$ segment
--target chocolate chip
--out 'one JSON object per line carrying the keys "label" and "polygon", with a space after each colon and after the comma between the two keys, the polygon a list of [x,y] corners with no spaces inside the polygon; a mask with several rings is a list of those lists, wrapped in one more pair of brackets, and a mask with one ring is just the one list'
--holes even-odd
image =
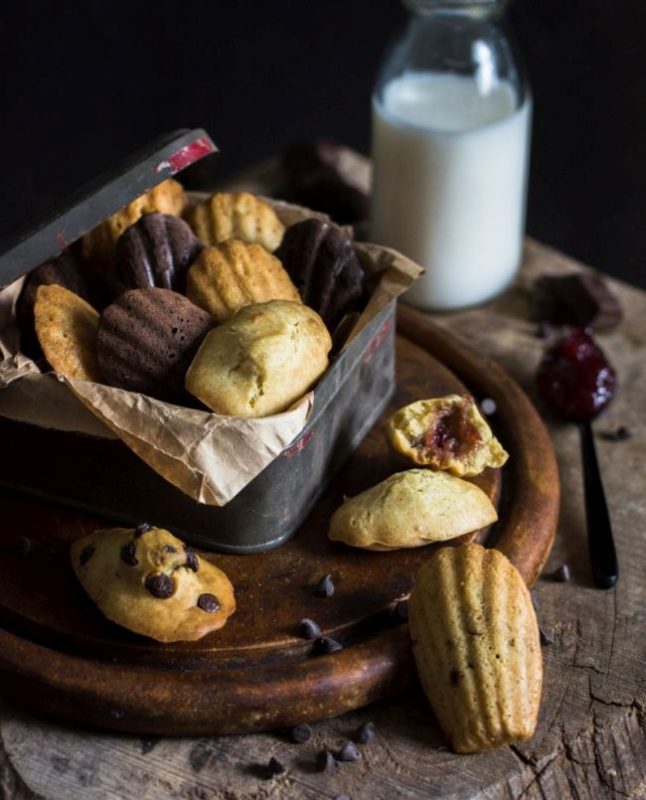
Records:
{"label": "chocolate chip", "polygon": [[137,538],[147,532],[147,531],[151,530],[152,526],[146,522],[138,524],[135,530],[134,534],[136,538]]}
{"label": "chocolate chip", "polygon": [[185,552],[186,558],[184,566],[189,569],[197,573],[199,569],[199,561],[197,556],[193,550],[185,546]]}
{"label": "chocolate chip", "polygon": [[270,778],[284,774],[286,772],[286,768],[279,760],[274,757],[271,757],[267,765],[267,773]]}
{"label": "chocolate chip", "polygon": [[292,728],[291,733],[291,737],[293,741],[300,744],[306,742],[311,738],[312,734],[312,730],[310,726],[306,723],[301,723]]}
{"label": "chocolate chip", "polygon": [[485,398],[481,401],[480,406],[483,414],[487,416],[491,416],[496,413],[497,409],[497,405],[495,401],[491,398]]}
{"label": "chocolate chip", "polygon": [[337,760],[343,762],[355,762],[361,758],[361,754],[355,744],[350,741],[346,741],[338,753]]}
{"label": "chocolate chip", "polygon": [[134,566],[138,564],[138,560],[136,557],[136,544],[133,540],[125,545],[121,549],[121,558],[127,565]]}
{"label": "chocolate chip", "polygon": [[149,574],[145,581],[145,587],[156,599],[166,599],[170,597],[174,594],[175,589],[173,581],[170,577],[162,573],[160,574]]}
{"label": "chocolate chip", "polygon": [[367,744],[375,738],[376,734],[376,728],[373,722],[369,721],[369,722],[364,723],[358,728],[357,733],[357,740],[362,744]]}
{"label": "chocolate chip", "polygon": [[329,772],[335,770],[337,766],[337,761],[332,752],[325,750],[318,753],[316,760],[317,771],[322,772]]}
{"label": "chocolate chip", "polygon": [[95,552],[95,546],[91,544],[84,546],[81,552],[79,558],[80,566],[84,567]]}
{"label": "chocolate chip", "polygon": [[175,547],[171,545],[167,544],[163,546],[163,550],[164,552],[169,554],[173,554],[177,553],[177,551]]}
{"label": "chocolate chip", "polygon": [[536,331],[536,336],[541,339],[548,339],[555,335],[557,328],[549,323],[542,321],[538,324]]}
{"label": "chocolate chip", "polygon": [[305,618],[300,621],[300,634],[303,638],[311,640],[319,638],[321,635],[321,630],[318,624],[309,618]]}
{"label": "chocolate chip", "polygon": [[327,574],[319,581],[315,588],[315,594],[321,597],[328,598],[334,594],[335,588],[331,575]]}
{"label": "chocolate chip", "polygon": [[564,564],[561,566],[550,575],[551,579],[556,582],[569,582],[571,578],[571,574],[568,564]]}
{"label": "chocolate chip", "polygon": [[554,639],[545,632],[541,626],[539,632],[540,643],[542,647],[549,646],[554,643]]}
{"label": "chocolate chip", "polygon": [[208,613],[216,613],[221,607],[218,599],[213,594],[207,593],[203,593],[198,597],[197,606],[202,610]]}
{"label": "chocolate chip", "polygon": [[343,649],[342,645],[337,641],[329,637],[319,637],[315,642],[312,652],[316,655],[325,655],[337,652]]}
{"label": "chocolate chip", "polygon": [[620,426],[613,430],[599,432],[599,435],[603,440],[613,442],[618,442],[627,440],[631,438],[632,434],[630,430],[624,426]]}
{"label": "chocolate chip", "polygon": [[404,622],[408,621],[408,600],[402,600],[397,603],[394,609],[393,614],[395,621],[400,622]]}
{"label": "chocolate chip", "polygon": [[22,558],[26,557],[32,552],[32,543],[29,538],[22,536],[15,537],[15,539],[11,548],[11,552],[15,555]]}

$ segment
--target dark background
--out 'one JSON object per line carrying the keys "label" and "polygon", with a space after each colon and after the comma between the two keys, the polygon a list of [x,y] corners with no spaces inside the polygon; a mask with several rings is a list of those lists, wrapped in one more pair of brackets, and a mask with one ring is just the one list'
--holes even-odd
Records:
{"label": "dark background", "polygon": [[[296,140],[327,135],[367,153],[370,141],[369,108],[371,89],[384,48],[407,16],[398,0],[326,0],[322,2],[275,0],[236,0],[28,2],[24,0],[0,5],[0,155],[2,159],[0,235],[51,206],[66,193],[161,132],[180,127],[205,127],[222,149],[216,172],[220,179]],[[527,63],[535,105],[527,232],[614,275],[646,287],[646,16],[644,0],[515,0],[509,16]]]}

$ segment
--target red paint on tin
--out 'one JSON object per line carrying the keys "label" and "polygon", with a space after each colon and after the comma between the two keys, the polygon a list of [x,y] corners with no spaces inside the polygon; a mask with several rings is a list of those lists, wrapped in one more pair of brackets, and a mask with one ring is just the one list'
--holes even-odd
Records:
{"label": "red paint on tin", "polygon": [[290,448],[284,451],[283,455],[289,458],[297,454],[303,450],[307,445],[313,436],[314,430],[312,429],[300,439]]}
{"label": "red paint on tin", "polygon": [[207,139],[199,138],[185,146],[173,154],[169,156],[155,167],[155,172],[160,172],[166,169],[170,169],[174,175],[193,163],[210,154],[217,150]]}
{"label": "red paint on tin", "polygon": [[393,324],[392,320],[387,320],[379,330],[374,338],[370,343],[363,357],[363,363],[369,362],[383,341],[393,328]]}

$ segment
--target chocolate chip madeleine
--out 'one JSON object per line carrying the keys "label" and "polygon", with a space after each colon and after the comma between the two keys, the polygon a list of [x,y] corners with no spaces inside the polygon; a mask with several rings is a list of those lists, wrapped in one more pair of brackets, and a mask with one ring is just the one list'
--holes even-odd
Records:
{"label": "chocolate chip madeleine", "polygon": [[71,549],[72,567],[84,590],[108,619],[136,633],[164,642],[195,640],[222,627],[235,609],[234,589],[225,573],[204,558],[199,556],[168,531],[143,524],[135,529],[117,528],[97,531],[74,542]]}

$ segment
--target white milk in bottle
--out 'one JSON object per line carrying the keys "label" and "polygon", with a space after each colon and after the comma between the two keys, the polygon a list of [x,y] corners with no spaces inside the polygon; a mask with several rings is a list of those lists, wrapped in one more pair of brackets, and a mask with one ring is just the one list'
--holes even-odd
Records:
{"label": "white milk in bottle", "polygon": [[[511,57],[494,32],[495,18],[492,22],[480,8],[468,17],[469,5],[465,3],[431,2],[408,2],[421,13],[408,35],[409,60],[427,61],[443,68],[422,69],[410,64],[403,68],[402,46],[393,54],[394,66],[387,65],[386,76],[373,98],[373,145],[374,178],[371,218],[371,240],[397,249],[427,270],[402,299],[424,309],[453,309],[484,302],[503,290],[515,276],[522,253],[531,104],[529,92],[522,84],[518,72],[506,67],[512,79],[496,73],[496,63]],[[461,55],[463,62],[460,72],[447,69],[441,59],[428,57],[443,47],[454,57]],[[461,27],[451,23],[459,17],[467,20]],[[493,10],[498,4],[492,1],[480,5]]]}

